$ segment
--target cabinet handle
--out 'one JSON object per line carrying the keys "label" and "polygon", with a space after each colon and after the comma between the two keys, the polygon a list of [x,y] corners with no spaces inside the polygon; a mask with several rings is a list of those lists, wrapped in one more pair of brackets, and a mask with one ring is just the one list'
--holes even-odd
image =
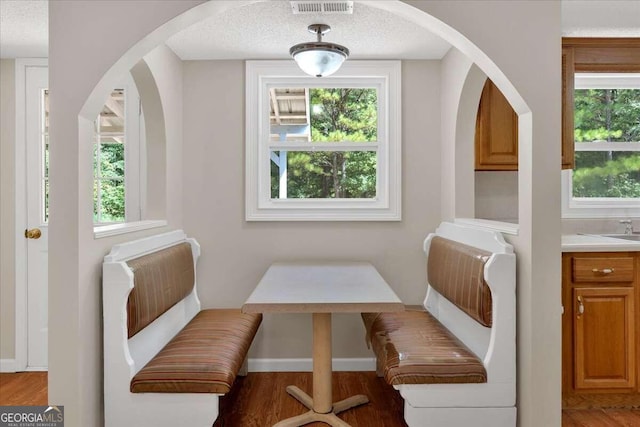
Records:
{"label": "cabinet handle", "polygon": [[584,306],[581,295],[577,297],[578,305],[578,311],[579,315],[585,314],[584,313]]}
{"label": "cabinet handle", "polygon": [[595,268],[591,270],[593,273],[597,273],[601,274],[606,275],[614,273],[614,268],[607,268],[601,269]]}

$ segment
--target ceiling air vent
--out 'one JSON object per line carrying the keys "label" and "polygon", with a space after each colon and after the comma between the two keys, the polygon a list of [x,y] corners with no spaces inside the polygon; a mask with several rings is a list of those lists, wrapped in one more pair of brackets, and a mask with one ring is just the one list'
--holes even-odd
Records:
{"label": "ceiling air vent", "polygon": [[309,14],[313,13],[320,14],[318,13],[329,14],[353,14],[353,1],[347,1],[339,0],[333,1],[329,0],[319,1],[310,1],[290,1],[293,14]]}

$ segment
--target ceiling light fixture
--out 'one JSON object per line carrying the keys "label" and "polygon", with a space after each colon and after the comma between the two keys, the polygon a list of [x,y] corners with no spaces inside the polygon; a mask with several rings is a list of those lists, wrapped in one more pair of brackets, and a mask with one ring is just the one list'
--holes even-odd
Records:
{"label": "ceiling light fixture", "polygon": [[330,25],[320,24],[313,24],[308,27],[308,31],[317,35],[317,41],[297,44],[290,48],[290,53],[293,58],[301,69],[307,74],[317,77],[321,77],[328,76],[336,72],[349,55],[349,51],[346,47],[336,44],[323,42],[321,37],[331,30]]}

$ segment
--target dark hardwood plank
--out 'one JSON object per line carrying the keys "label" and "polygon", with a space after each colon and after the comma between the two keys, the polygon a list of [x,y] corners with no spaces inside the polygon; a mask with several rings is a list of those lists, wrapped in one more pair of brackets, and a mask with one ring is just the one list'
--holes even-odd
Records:
{"label": "dark hardwood plank", "polygon": [[574,423],[573,425],[581,427],[593,427],[597,426],[606,427],[620,427],[620,424],[610,417],[602,410],[598,409],[599,410],[568,410],[564,411]]}
{"label": "dark hardwood plank", "polygon": [[566,410],[562,410],[562,419],[561,424],[562,422],[562,427],[577,427],[579,426],[570,416]]}
{"label": "dark hardwood plank", "polygon": [[[295,385],[310,394],[312,386],[312,374],[307,372],[281,372],[279,373],[251,373],[246,377],[237,379],[232,391],[220,399],[220,414],[213,427],[262,427],[272,425],[281,420],[301,414],[308,410],[285,392],[286,385]],[[398,393],[381,378],[378,378],[374,372],[335,372],[332,378],[333,382],[332,387],[334,400],[338,401],[356,394],[365,394],[369,397],[370,403],[349,410],[338,415],[353,427],[406,427],[403,417],[403,402]],[[309,427],[327,427],[324,423],[310,423]]]}
{"label": "dark hardwood plank", "polygon": [[640,426],[640,410],[636,409],[565,409],[563,412],[562,427],[635,427]]}
{"label": "dark hardwood plank", "polygon": [[605,409],[604,412],[611,418],[617,422],[622,426],[627,427],[633,427],[640,426],[640,409],[629,410],[625,409]]}
{"label": "dark hardwood plank", "polygon": [[[220,414],[213,427],[263,427],[272,425],[281,420],[305,412],[306,408],[286,393],[285,389],[286,385],[295,385],[310,393],[312,384],[312,373],[280,372],[278,373],[251,373],[246,377],[239,377],[231,392],[220,399]],[[357,394],[365,394],[370,398],[370,403],[344,412],[339,416],[353,427],[406,427],[403,418],[403,402],[399,393],[372,372],[338,372],[333,374],[333,387],[334,399],[339,400]],[[47,372],[24,372],[12,374],[0,373],[0,406],[19,405],[47,405]],[[640,409],[564,409],[562,416],[562,427],[640,427]],[[312,427],[327,427],[324,423],[307,424]]]}
{"label": "dark hardwood plank", "polygon": [[640,393],[581,393],[579,394],[563,393],[563,398],[562,405],[563,409],[581,409],[604,408],[628,408],[640,409]]}

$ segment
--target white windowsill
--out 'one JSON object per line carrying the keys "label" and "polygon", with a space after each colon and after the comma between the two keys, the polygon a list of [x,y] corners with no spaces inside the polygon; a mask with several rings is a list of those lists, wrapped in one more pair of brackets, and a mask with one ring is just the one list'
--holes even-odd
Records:
{"label": "white windowsill", "polygon": [[155,228],[166,226],[168,222],[165,220],[147,220],[143,221],[139,221],[126,223],[113,224],[94,227],[94,238],[97,239],[134,232]]}

